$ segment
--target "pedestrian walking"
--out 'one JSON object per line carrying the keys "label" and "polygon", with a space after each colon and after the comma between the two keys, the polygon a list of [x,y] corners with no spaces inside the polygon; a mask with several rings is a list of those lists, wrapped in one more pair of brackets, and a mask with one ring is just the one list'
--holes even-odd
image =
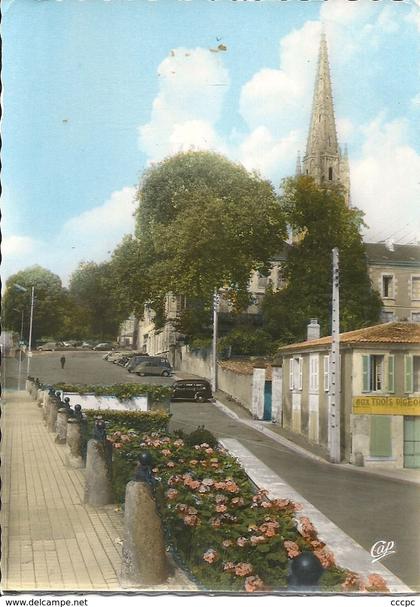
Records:
{"label": "pedestrian walking", "polygon": [[65,364],[66,360],[65,356],[64,355],[60,358],[61,368],[64,369]]}

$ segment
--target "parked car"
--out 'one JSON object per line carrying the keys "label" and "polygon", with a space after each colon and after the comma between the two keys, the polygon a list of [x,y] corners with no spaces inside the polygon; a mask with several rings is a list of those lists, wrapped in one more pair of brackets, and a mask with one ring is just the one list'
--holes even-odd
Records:
{"label": "parked car", "polygon": [[131,371],[141,376],[148,375],[157,375],[161,376],[168,377],[172,374],[172,368],[169,362],[166,358],[156,357],[148,357],[148,360],[141,362]]}
{"label": "parked car", "polygon": [[98,351],[105,351],[112,350],[113,346],[113,344],[109,342],[102,342],[104,343],[100,343],[93,347],[93,350]]}
{"label": "parked car", "polygon": [[50,351],[61,350],[65,349],[65,347],[62,342],[48,342],[36,348],[39,351]]}
{"label": "parked car", "polygon": [[175,382],[172,387],[172,393],[171,400],[193,400],[197,402],[203,402],[211,400],[213,397],[211,386],[207,380],[195,379],[183,379]]}
{"label": "parked car", "polygon": [[150,355],[146,354],[142,354],[140,355],[134,355],[130,360],[127,366],[127,369],[129,373],[133,372],[133,369],[141,362],[149,361],[148,360]]}

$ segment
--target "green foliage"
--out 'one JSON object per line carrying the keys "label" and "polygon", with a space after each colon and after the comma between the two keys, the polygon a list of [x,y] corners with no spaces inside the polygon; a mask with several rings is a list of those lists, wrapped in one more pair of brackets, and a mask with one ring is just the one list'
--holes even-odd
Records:
{"label": "green foliage", "polygon": [[[155,165],[145,172],[138,193],[139,207],[137,213],[137,236],[153,263],[147,268],[153,296],[157,297],[169,291],[208,300],[215,287],[229,286],[233,291],[246,291],[251,269],[267,269],[270,258],[281,245],[285,227],[281,212],[272,185],[219,155],[211,152],[189,152],[177,154]],[[265,220],[258,221],[259,216]]]}
{"label": "green foliage", "polygon": [[69,393],[77,393],[81,395],[86,394],[93,394],[98,397],[103,396],[113,396],[122,401],[129,400],[134,397],[139,396],[148,396],[153,402],[157,402],[166,400],[171,397],[172,390],[170,386],[164,386],[153,384],[117,384],[106,386],[101,385],[73,384],[59,383],[54,386],[54,390],[62,390]]}
{"label": "green foliage", "polygon": [[[34,265],[16,273],[7,279],[2,312],[4,326],[15,331],[20,334],[21,329],[22,311],[23,313],[23,335],[26,340],[29,334],[29,329],[32,285],[34,289],[35,299],[33,323],[32,345],[38,339],[44,336],[56,334],[62,327],[66,301],[66,293],[62,286],[59,276],[38,265]],[[18,284],[27,289],[25,293],[15,288],[14,284]]]}
{"label": "green foliage", "polygon": [[83,411],[89,420],[92,421],[97,417],[101,417],[104,421],[109,422],[110,426],[107,433],[121,429],[127,431],[131,429],[137,432],[165,432],[171,416],[168,412],[161,411],[119,411],[96,409],[98,410],[87,409]]}
{"label": "green foliage", "polygon": [[185,439],[186,444],[189,446],[200,445],[204,443],[213,448],[217,445],[217,440],[215,436],[208,430],[203,426],[199,426],[198,428],[189,434]]}
{"label": "green foliage", "polygon": [[109,263],[81,262],[70,278],[69,292],[83,312],[85,320],[88,324],[87,334],[103,339],[116,337],[120,323],[126,317],[125,310],[120,307],[114,289],[114,277]]}
{"label": "green foliage", "polygon": [[240,326],[233,330],[226,336],[220,339],[218,343],[218,349],[223,351],[231,347],[231,354],[236,355],[242,355],[257,356],[270,354],[273,347],[271,337],[267,332],[260,328],[242,327]]}
{"label": "green foliage", "polygon": [[[180,438],[162,434],[138,435],[121,427],[108,437],[114,443],[113,458],[113,486],[115,494],[120,501],[124,500],[126,483],[132,478],[140,453],[146,450],[150,453],[153,463],[152,471],[157,482],[155,495],[158,511],[162,519],[166,540],[187,568],[207,590],[244,591],[246,578],[248,585],[258,577],[265,590],[286,588],[289,562],[285,540],[294,542],[298,551],[313,549],[309,540],[302,536],[296,528],[296,505],[288,499],[270,501],[264,491],[257,492],[240,464],[223,449],[208,446],[210,442],[190,445]],[[342,590],[336,585],[347,576],[344,570],[332,565],[330,575],[323,575],[323,590]],[[315,544],[322,547],[323,543],[316,540]],[[311,538],[316,539],[315,530]]]}
{"label": "green foliage", "polygon": [[340,323],[342,332],[373,324],[378,321],[381,307],[380,295],[372,288],[367,268],[367,263],[360,231],[363,225],[362,214],[358,209],[346,207],[340,188],[320,189],[310,177],[305,177],[284,180],[281,207],[294,233],[295,239],[289,249],[288,257],[282,268],[287,287],[275,293],[268,291],[263,302],[264,329],[276,340],[287,342],[305,338],[307,324],[312,317],[318,318],[323,334],[330,334],[332,276],[332,248],[338,247],[340,254]]}
{"label": "green foliage", "polygon": [[332,591],[342,591],[342,585],[346,578],[346,571],[338,567],[331,567],[331,568],[323,572],[319,583],[321,590],[326,589]]}

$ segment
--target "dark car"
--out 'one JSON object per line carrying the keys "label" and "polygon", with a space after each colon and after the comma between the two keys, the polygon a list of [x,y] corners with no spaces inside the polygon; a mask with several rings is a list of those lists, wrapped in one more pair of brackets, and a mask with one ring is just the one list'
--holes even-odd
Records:
{"label": "dark car", "polygon": [[140,355],[134,355],[131,359],[127,367],[128,372],[131,373],[136,366],[141,362],[147,361],[150,355],[146,354],[142,354]]}
{"label": "dark car", "polygon": [[195,379],[186,379],[182,380],[179,380],[174,383],[172,387],[172,395],[171,400],[193,400],[197,402],[204,402],[212,399],[213,397],[211,386],[207,380]]}

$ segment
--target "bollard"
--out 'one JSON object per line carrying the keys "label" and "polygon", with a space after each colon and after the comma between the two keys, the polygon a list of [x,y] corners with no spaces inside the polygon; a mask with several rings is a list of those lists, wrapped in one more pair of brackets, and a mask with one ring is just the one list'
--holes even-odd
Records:
{"label": "bollard", "polygon": [[59,408],[57,414],[57,422],[56,426],[57,434],[55,439],[55,443],[60,444],[65,444],[67,435],[67,428],[68,416],[69,416],[67,408]]}
{"label": "bollard", "polygon": [[313,552],[308,551],[304,551],[292,560],[290,568],[291,572],[288,578],[288,590],[299,591],[319,591],[319,580],[324,570],[319,559]]}
{"label": "bollard", "polygon": [[56,398],[53,398],[52,401],[50,408],[49,415],[47,419],[47,425],[48,431],[52,432],[56,432],[56,428],[58,409],[61,408],[61,403],[60,399]]}
{"label": "bollard", "polygon": [[67,434],[66,438],[67,450],[65,458],[65,462],[66,466],[79,469],[84,467],[84,463],[82,455],[81,425],[79,420],[75,418],[69,418],[67,422]]}
{"label": "bollard", "polygon": [[164,583],[167,579],[169,574],[169,566],[167,558],[161,520],[157,511],[151,488],[150,456],[147,452],[140,455],[140,462],[136,472],[135,480],[129,482],[126,488],[124,514],[124,536],[122,554],[122,566],[120,580],[122,587],[145,587]]}
{"label": "bollard", "polygon": [[85,503],[96,506],[101,506],[112,503],[113,499],[111,482],[112,478],[112,444],[107,440],[106,436],[105,423],[100,419],[96,419],[94,429],[94,438],[88,441],[86,463],[86,479],[84,501]]}

